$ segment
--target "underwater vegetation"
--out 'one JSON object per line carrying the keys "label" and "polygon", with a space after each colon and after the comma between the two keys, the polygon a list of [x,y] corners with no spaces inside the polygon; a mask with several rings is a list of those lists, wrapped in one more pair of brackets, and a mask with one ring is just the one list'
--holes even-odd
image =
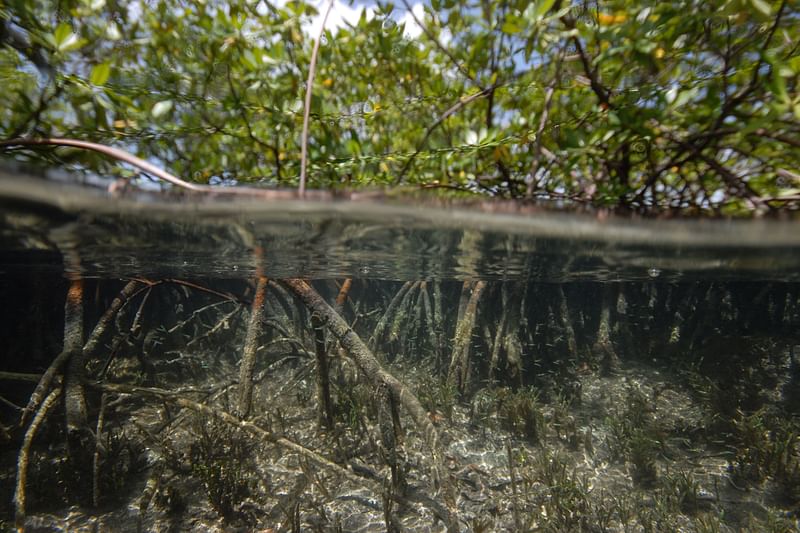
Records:
{"label": "underwater vegetation", "polygon": [[4,529],[81,528],[178,531],[194,526],[217,530],[271,528],[277,531],[732,531],[793,531],[800,520],[800,286],[772,283],[553,283],[468,281],[288,280],[77,280],[48,279],[38,292],[32,290],[35,279],[22,277],[13,286],[0,284],[3,298],[21,308],[1,310],[4,347],[0,481],[0,520]]}

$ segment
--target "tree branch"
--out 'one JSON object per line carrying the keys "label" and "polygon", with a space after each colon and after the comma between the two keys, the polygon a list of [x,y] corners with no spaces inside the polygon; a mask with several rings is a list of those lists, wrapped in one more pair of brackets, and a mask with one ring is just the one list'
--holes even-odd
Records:
{"label": "tree branch", "polygon": [[333,6],[334,0],[330,0],[321,25],[318,37],[314,43],[308,75],[305,99],[303,127],[301,141],[301,165],[300,180],[298,188],[298,193],[301,198],[305,195],[306,181],[308,142],[308,132],[309,124],[312,89],[315,74],[317,58],[321,39],[325,30],[325,25],[330,12]]}

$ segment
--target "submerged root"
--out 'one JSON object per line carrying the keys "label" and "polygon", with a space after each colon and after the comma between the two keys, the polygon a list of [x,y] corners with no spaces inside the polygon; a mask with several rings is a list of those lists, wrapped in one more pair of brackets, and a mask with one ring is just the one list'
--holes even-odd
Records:
{"label": "submerged root", "polygon": [[343,309],[344,305],[348,298],[348,295],[352,286],[352,278],[346,278],[342,284],[336,299],[335,302],[335,308],[337,312],[341,313]]}
{"label": "submerged root", "polygon": [[493,386],[495,383],[495,372],[499,363],[500,350],[504,333],[506,328],[508,303],[508,293],[507,286],[505,283],[502,288],[502,311],[500,319],[497,325],[494,337],[491,344],[492,347],[488,372],[488,378],[489,384]]}
{"label": "submerged root", "polygon": [[604,373],[609,374],[615,372],[619,365],[619,360],[611,340],[610,307],[611,295],[608,289],[606,289],[603,298],[599,322],[596,339],[593,349],[595,356],[599,361]]}
{"label": "submerged root", "polygon": [[251,407],[253,383],[252,377],[255,366],[258,338],[261,331],[261,326],[264,309],[265,298],[268,281],[266,277],[260,276],[257,282],[255,295],[252,304],[250,318],[248,323],[242,359],[240,365],[238,411],[239,416],[243,418],[247,416]]}
{"label": "submerged root", "polygon": [[[384,511],[390,513],[396,508],[394,502],[406,507],[409,502],[417,502],[427,507],[437,517],[446,522],[453,516],[448,510],[413,487],[405,487],[403,492],[398,490],[397,477],[385,478],[365,465],[354,462],[348,467],[342,466],[324,457],[315,451],[266,429],[248,420],[243,420],[229,412],[186,398],[187,391],[171,391],[162,389],[118,384],[101,384],[97,383],[90,386],[106,393],[112,393],[153,397],[218,421],[249,434],[261,441],[272,443],[288,452],[297,454],[305,476],[300,477],[305,483],[312,479],[321,490],[325,490],[313,469],[307,466],[311,464],[349,481],[355,486],[365,488],[372,493],[371,501],[380,501],[383,496],[384,504],[389,506]],[[140,505],[140,520],[152,496],[153,489],[147,489]],[[392,487],[387,501],[385,487]],[[391,429],[393,415],[389,414],[388,424]],[[298,515],[296,524],[300,524]]]}
{"label": "submerged root", "polygon": [[[91,357],[97,349],[100,340],[121,308],[136,291],[140,284],[136,281],[130,281],[123,288],[100,318],[83,348],[86,357]],[[24,427],[28,417],[34,413],[49,392],[52,384],[64,365],[69,361],[73,351],[65,348],[53,361],[40,379],[25,408],[22,413],[19,426]]]}
{"label": "submerged root", "polygon": [[422,306],[426,318],[427,324],[422,326],[427,333],[428,337],[428,342],[431,348],[434,352],[438,352],[438,342],[436,332],[436,318],[434,314],[428,289],[427,282],[423,281],[420,286],[420,297],[422,302]]}
{"label": "submerged root", "polygon": [[325,336],[324,325],[317,314],[312,312],[311,319],[315,337],[316,375],[316,381],[318,408],[318,417],[322,425],[327,428],[332,428],[334,422],[333,406],[330,391],[329,366],[329,360]]}
{"label": "submerged root", "polygon": [[400,338],[401,325],[405,320],[411,310],[413,310],[413,296],[420,286],[420,282],[414,282],[404,296],[397,310],[389,332],[389,341],[395,341]]}
{"label": "submerged root", "polygon": [[52,390],[42,403],[26,432],[23,440],[23,444],[18,455],[16,484],[14,500],[15,506],[15,526],[18,532],[22,533],[25,529],[24,525],[26,513],[25,507],[26,503],[26,480],[31,446],[34,437],[50,411],[56,403],[61,393],[61,388],[59,387]]}
{"label": "submerged root", "polygon": [[335,312],[309,284],[302,280],[293,279],[284,281],[300,298],[311,311],[317,314],[357,364],[363,374],[374,387],[384,386],[395,400],[406,409],[425,438],[431,452],[434,474],[443,491],[449,514],[447,525],[449,531],[458,531],[458,522],[455,507],[455,495],[444,468],[438,433],[421,403],[408,387],[383,368],[366,345],[341,316]]}
{"label": "submerged root", "polygon": [[374,348],[381,338],[387,326],[390,322],[401,302],[403,301],[406,294],[412,287],[414,283],[409,281],[404,284],[391,301],[386,311],[376,325],[368,344]]}
{"label": "submerged root", "polygon": [[65,321],[63,351],[69,353],[64,388],[68,442],[71,447],[80,447],[85,439],[83,434],[87,428],[87,410],[83,385],[85,370],[85,359],[83,349],[83,279],[73,279],[70,284],[65,305]]}
{"label": "submerged root", "polygon": [[475,324],[477,304],[486,285],[486,281],[477,281],[474,285],[470,296],[456,329],[456,335],[454,341],[454,346],[447,378],[449,383],[456,386],[462,395],[467,389],[469,375],[469,350],[472,333]]}
{"label": "submerged root", "polygon": [[[141,387],[117,384],[93,384],[94,387],[106,392],[149,396],[173,403],[180,407],[188,409],[219,420],[259,438],[295,453],[317,465],[355,483],[365,485],[365,480],[348,470],[313,451],[295,442],[267,430],[250,421],[240,419],[230,413],[189,399],[182,396],[183,392],[175,392],[157,388]],[[370,486],[378,494],[379,488]]]}

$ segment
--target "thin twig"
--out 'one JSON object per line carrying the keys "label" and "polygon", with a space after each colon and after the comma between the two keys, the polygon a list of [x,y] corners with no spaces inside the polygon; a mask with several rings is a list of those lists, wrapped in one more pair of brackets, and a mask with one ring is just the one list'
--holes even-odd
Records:
{"label": "thin twig", "polygon": [[530,176],[530,181],[527,185],[526,195],[529,199],[533,194],[536,175],[540,167],[541,157],[543,153],[542,138],[545,127],[549,118],[549,114],[556,85],[561,78],[562,64],[566,50],[562,50],[560,59],[556,64],[556,68],[555,77],[548,86],[545,92],[545,98],[534,143],[533,161],[531,165]]}
{"label": "thin twig", "polygon": [[220,319],[216,325],[212,328],[202,335],[197,337],[192,338],[186,345],[186,349],[187,348],[204,339],[209,337],[215,333],[223,327],[227,328],[229,325],[229,321],[236,313],[241,311],[242,307],[237,307]]}
{"label": "thin twig", "polygon": [[194,310],[191,315],[187,318],[178,322],[173,326],[165,331],[170,334],[184,327],[192,321],[196,319],[202,314],[207,311],[214,308],[231,303],[229,300],[224,300],[211,303],[201,308]]}
{"label": "thin twig", "polygon": [[411,165],[416,158],[421,152],[434,130],[440,126],[445,120],[473,101],[488,95],[494,90],[498,88],[501,84],[497,83],[492,86],[466,97],[462,96],[459,101],[446,110],[432,125],[428,127],[425,134],[415,150],[407,160],[395,181],[395,185],[399,185],[403,180]]}
{"label": "thin twig", "polygon": [[104,392],[101,396],[101,403],[96,426],[95,437],[95,449],[93,457],[92,472],[92,488],[93,486],[92,496],[93,506],[98,509],[100,500],[100,485],[99,481],[100,473],[100,458],[102,447],[101,437],[104,430],[105,416],[108,403],[108,394]]}
{"label": "thin twig", "polygon": [[358,476],[351,471],[327,459],[315,452],[295,442],[264,429],[252,422],[239,419],[231,413],[191,400],[174,391],[156,388],[104,383],[94,383],[89,385],[102,391],[129,394],[137,394],[159,398],[174,403],[180,407],[186,408],[220,420],[267,442],[273,443],[310,461],[315,464],[362,486],[366,485],[377,493],[377,488],[366,479]]}
{"label": "thin twig", "polygon": [[38,383],[42,376],[42,374],[29,373],[7,372],[0,372],[0,380],[15,381],[24,381]]}
{"label": "thin twig", "polygon": [[161,169],[154,165],[123,150],[87,141],[72,139],[53,138],[31,139],[18,138],[0,142],[0,147],[49,145],[60,146],[66,146],[98,152],[116,159],[130,164],[147,173],[178,186],[190,190],[200,192],[209,192],[215,190],[209,187],[187,182]]}
{"label": "thin twig", "polygon": [[[252,187],[217,187],[192,183],[183,180],[123,150],[87,141],[61,138],[52,138],[30,139],[18,138],[0,142],[0,147],[29,146],[67,146],[101,153],[122,162],[130,164],[138,168],[147,174],[154,176],[182,188],[195,192],[220,195],[237,196],[275,200],[296,198],[297,193],[293,191],[263,189]],[[319,193],[323,198],[328,196],[324,193]]]}
{"label": "thin twig", "polygon": [[327,9],[323,18],[319,33],[313,47],[307,82],[304,110],[304,117],[301,144],[301,166],[300,181],[298,189],[298,195],[302,198],[305,193],[307,162],[308,140],[308,128],[309,124],[312,87],[315,75],[316,64],[320,42],[324,32],[328,16],[333,6],[334,0],[330,0]]}

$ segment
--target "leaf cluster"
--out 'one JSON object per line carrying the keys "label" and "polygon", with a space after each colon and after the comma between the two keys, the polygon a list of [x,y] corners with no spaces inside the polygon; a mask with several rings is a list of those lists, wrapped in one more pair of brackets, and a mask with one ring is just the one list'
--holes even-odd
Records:
{"label": "leaf cluster", "polygon": [[[800,198],[800,64],[797,4],[788,1],[722,0],[716,2],[557,0],[435,0],[429,5],[385,2],[361,9],[360,17],[323,33],[311,104],[309,185],[319,188],[412,185],[515,198],[549,198],[645,212],[675,210],[724,214],[761,213],[798,205]],[[265,1],[66,0],[55,3],[16,0],[0,8],[0,72],[6,89],[0,95],[0,136],[7,139],[25,135],[90,139],[127,148],[189,180],[206,183],[254,182],[270,186],[294,187],[298,181],[303,99],[313,40],[307,28],[318,10],[313,4],[295,0],[281,5]],[[61,150],[53,153],[14,152],[16,158],[43,159],[68,167],[126,176],[130,173],[92,155]]]}

